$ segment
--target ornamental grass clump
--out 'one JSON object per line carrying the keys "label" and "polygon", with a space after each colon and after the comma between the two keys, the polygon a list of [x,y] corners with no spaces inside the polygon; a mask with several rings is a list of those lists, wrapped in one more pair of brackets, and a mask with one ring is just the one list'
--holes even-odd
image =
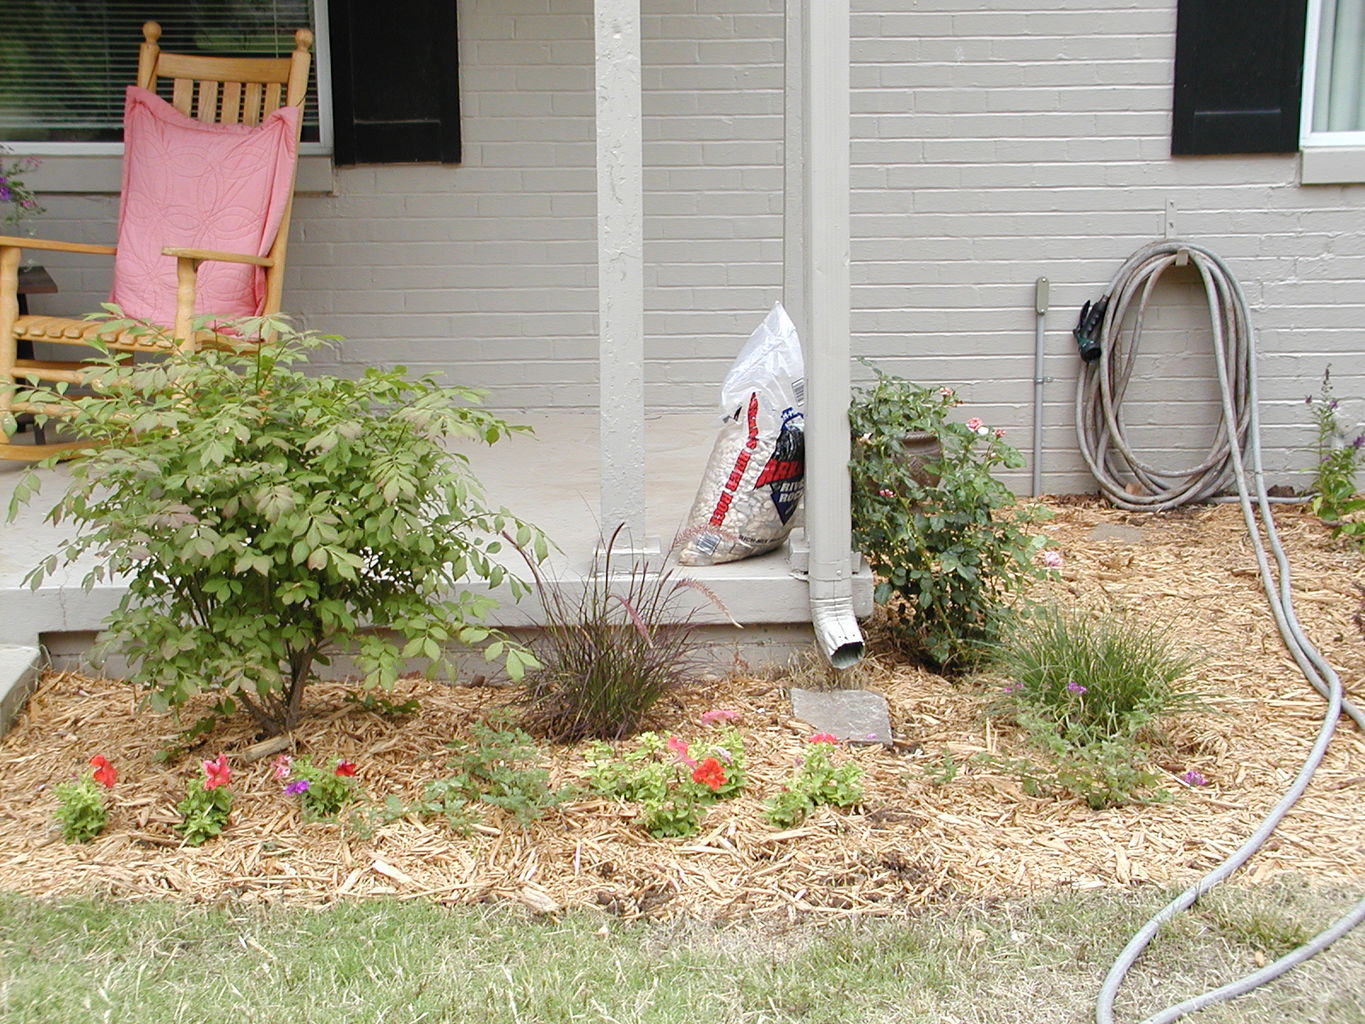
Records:
{"label": "ornamental grass clump", "polygon": [[[1009,489],[992,474],[996,468],[1021,468],[1024,458],[1003,440],[1004,430],[990,428],[974,417],[960,423],[950,418],[950,411],[961,404],[950,389],[925,387],[875,369],[873,385],[856,391],[848,414],[853,437],[851,462],[853,539],[877,575],[875,600],[885,608],[890,631],[912,656],[943,672],[960,672],[978,664],[998,638],[1010,602],[1029,581],[1046,573],[1034,558],[1046,542],[1026,529],[1045,515],[1040,507],[1018,505]],[[908,458],[902,439],[920,435],[937,442],[937,452]]]}
{"label": "ornamental grass clump", "polygon": [[531,564],[547,620],[536,648],[541,667],[529,675],[522,699],[526,707],[523,723],[529,730],[556,742],[570,742],[584,738],[618,739],[636,732],[655,703],[694,669],[697,646],[695,616],[699,598],[722,607],[715,595],[696,581],[636,559],[621,573],[615,549],[622,529],[619,525],[605,544],[601,570],[588,576],[577,594],[555,584]]}
{"label": "ornamental grass clump", "polygon": [[[535,659],[482,624],[497,601],[487,590],[505,585],[519,598],[527,588],[493,559],[505,531],[535,558],[545,556],[542,534],[487,501],[464,456],[449,443],[492,443],[519,429],[474,406],[482,393],[371,366],[355,379],[305,373],[308,356],[330,341],[269,318],[237,324],[238,336],[270,338],[133,365],[109,351],[91,363],[88,400],[48,394],[44,400],[91,449],[69,464],[73,483],[48,518],[73,520],[80,531],[28,575],[35,588],[63,562],[94,556],[86,585],[123,575],[129,591],[109,618],[100,650],[121,650],[132,666],[130,681],[144,689],[154,710],[176,707],[200,691],[217,694],[220,714],[245,707],[267,735],[296,726],[313,669],[341,652],[355,660],[363,689],[391,688],[406,658],[442,665],[447,643],[480,645],[516,679]],[[35,492],[39,478],[31,473],[16,486],[11,513]],[[108,328],[165,333],[130,321],[112,321]]]}
{"label": "ornamental grass clump", "polygon": [[[990,758],[1020,777],[1028,793],[1053,791],[1080,798],[1095,808],[1170,798],[1148,766],[1161,724],[1173,716],[1203,707],[1202,697],[1184,685],[1197,660],[1175,644],[1169,627],[1121,613],[1094,614],[1049,603],[1022,613],[998,651],[996,668],[1008,679],[990,709],[1015,721],[1035,747],[1047,755],[1049,764],[1041,767],[1026,759]],[[1193,786],[1197,771],[1180,780]]]}

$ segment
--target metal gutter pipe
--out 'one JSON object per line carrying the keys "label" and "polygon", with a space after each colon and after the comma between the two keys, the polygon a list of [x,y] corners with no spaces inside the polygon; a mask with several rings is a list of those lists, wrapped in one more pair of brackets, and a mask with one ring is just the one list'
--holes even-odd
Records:
{"label": "metal gutter pipe", "polygon": [[1032,495],[1036,498],[1042,494],[1042,448],[1044,385],[1047,379],[1044,375],[1045,321],[1049,300],[1049,280],[1045,277],[1039,277],[1035,283],[1035,337],[1033,382],[1034,388],[1032,474]]}
{"label": "metal gutter pipe", "polygon": [[804,332],[807,373],[806,440],[806,526],[809,543],[810,617],[819,646],[835,669],[849,668],[863,657],[864,641],[853,612],[850,484],[847,467],[849,459],[850,329],[850,0],[799,0],[802,44],[801,193],[804,212],[802,265],[806,294]]}

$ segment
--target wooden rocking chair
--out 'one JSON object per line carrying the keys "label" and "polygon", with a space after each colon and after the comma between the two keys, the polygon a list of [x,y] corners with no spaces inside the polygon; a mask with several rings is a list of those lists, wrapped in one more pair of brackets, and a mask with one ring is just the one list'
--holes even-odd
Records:
{"label": "wooden rocking chair", "polygon": [[[212,343],[214,331],[192,326],[198,317],[226,319],[279,312],[302,110],[306,94],[313,34],[304,28],[295,33],[295,51],[283,58],[211,57],[160,52],[160,24],[144,24],[136,85],[129,88],[124,120],[125,152],[116,247],[0,236],[0,415],[52,412],[42,400],[16,401],[16,390],[81,385],[88,367],[82,360],[36,359],[26,352],[35,342],[88,348],[94,338],[118,353],[160,352]],[[24,249],[114,256],[112,301],[129,316],[168,328],[170,335],[111,330],[99,321],[19,314],[18,273]],[[0,458],[38,460],[80,444],[19,444],[0,434]],[[170,80],[170,104],[156,96],[158,83]]]}

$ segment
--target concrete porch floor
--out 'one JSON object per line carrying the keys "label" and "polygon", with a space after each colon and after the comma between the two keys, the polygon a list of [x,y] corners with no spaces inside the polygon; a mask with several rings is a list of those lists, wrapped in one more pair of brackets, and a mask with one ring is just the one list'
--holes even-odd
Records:
{"label": "concrete porch floor", "polygon": [[[544,577],[576,592],[592,569],[600,535],[598,481],[598,420],[594,414],[507,416],[535,428],[535,436],[519,436],[469,452],[473,468],[493,504],[501,505],[545,531],[558,547]],[[68,470],[45,471],[43,489],[5,530],[5,542],[0,545],[0,728],[3,732],[5,693],[23,685],[17,680],[29,663],[48,658],[60,665],[76,665],[126,589],[116,580],[83,589],[86,565],[63,566],[35,592],[23,585],[23,577],[73,531],[44,522],[44,515],[67,486]],[[720,566],[681,569],[679,573],[703,583],[722,601],[724,612],[703,600],[695,607],[711,657],[719,664],[782,662],[811,645],[807,583],[794,573],[787,548],[761,556]],[[668,414],[645,418],[647,535],[660,540],[665,552],[686,519],[715,437],[716,420],[704,414]],[[494,624],[519,635],[534,630],[544,619],[539,602],[532,596],[516,604],[506,601],[499,607]],[[5,509],[25,465],[0,461],[0,510]],[[871,579],[865,568],[854,576],[854,607],[859,616],[871,614]],[[507,567],[525,577],[525,566],[514,552],[506,552]],[[727,621],[725,611],[745,628],[737,629]],[[799,527],[794,546],[801,547]]]}

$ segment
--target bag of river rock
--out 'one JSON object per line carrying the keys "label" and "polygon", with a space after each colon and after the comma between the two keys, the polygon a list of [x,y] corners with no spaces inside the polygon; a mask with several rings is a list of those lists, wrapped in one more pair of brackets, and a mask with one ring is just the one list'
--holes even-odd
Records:
{"label": "bag of river rock", "polygon": [[804,384],[802,352],[795,327],[779,302],[749,338],[724,379],[721,404],[723,421],[686,524],[676,545],[681,565],[700,566],[733,561],[777,548],[787,536],[804,486],[804,443],[803,426]]}

